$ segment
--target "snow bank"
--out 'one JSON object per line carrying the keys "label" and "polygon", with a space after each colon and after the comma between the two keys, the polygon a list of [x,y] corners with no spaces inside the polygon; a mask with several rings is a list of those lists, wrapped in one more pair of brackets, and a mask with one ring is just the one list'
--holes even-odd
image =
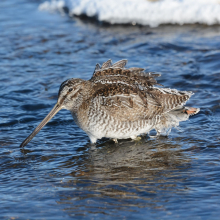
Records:
{"label": "snow bank", "polygon": [[63,8],[68,7],[70,16],[77,15],[85,15],[89,17],[94,17],[98,19],[96,20],[107,22],[111,24],[129,24],[127,23],[135,24],[148,25],[152,27],[155,27],[161,24],[191,24],[198,23],[205,24],[209,25],[220,24],[220,0],[160,0],[156,1],[144,0],[51,0],[43,3],[39,6],[39,10],[56,11],[62,11]]}

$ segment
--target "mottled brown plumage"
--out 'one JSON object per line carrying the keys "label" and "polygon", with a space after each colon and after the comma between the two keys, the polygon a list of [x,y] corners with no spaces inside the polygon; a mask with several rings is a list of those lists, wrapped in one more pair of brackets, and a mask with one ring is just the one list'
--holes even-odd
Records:
{"label": "mottled brown plumage", "polygon": [[60,109],[64,108],[70,110],[75,121],[88,135],[93,143],[102,137],[106,137],[114,139],[127,138],[134,138],[140,134],[147,133],[152,129],[156,129],[158,133],[169,130],[172,126],[178,126],[179,121],[183,121],[188,119],[189,115],[196,114],[200,109],[184,107],[184,105],[193,93],[192,92],[182,91],[160,87],[156,87],[157,83],[156,78],[161,75],[149,72],[147,73],[141,68],[124,68],[128,60],[120,60],[114,64],[109,60],[101,66],[97,63],[95,70],[91,79],[87,81],[80,79],[69,79],[62,83],[60,87],[57,104],[48,115],[29,137],[20,146],[25,146],[40,130]]}

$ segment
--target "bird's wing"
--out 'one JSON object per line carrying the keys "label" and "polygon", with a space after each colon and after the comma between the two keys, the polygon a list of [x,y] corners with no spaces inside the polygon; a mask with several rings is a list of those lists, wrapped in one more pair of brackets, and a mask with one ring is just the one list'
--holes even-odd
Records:
{"label": "bird's wing", "polygon": [[119,117],[123,120],[128,120],[150,119],[155,117],[155,116],[164,114],[178,107],[183,106],[192,94],[192,92],[178,91],[174,89],[160,88],[155,87],[154,85],[159,85],[155,78],[161,75],[157,74],[144,72],[144,69],[135,67],[127,69],[125,67],[127,60],[121,60],[114,64],[112,64],[111,60],[109,60],[103,64],[101,68],[97,63],[93,76],[90,80],[94,85],[94,92],[92,100],[99,100],[101,107],[115,117]]}
{"label": "bird's wing", "polygon": [[108,83],[104,84],[98,83],[95,86],[94,92],[90,101],[91,105],[99,105],[101,110],[103,110],[111,116],[119,119],[122,121],[134,121],[142,119],[152,119],[155,115],[160,114],[161,108],[160,104],[158,103],[156,99],[152,98],[149,94],[144,91],[139,89],[138,86],[128,84],[124,84],[118,83],[119,84]]}
{"label": "bird's wing", "polygon": [[180,107],[184,105],[186,105],[185,104],[193,94],[192,92],[188,91],[179,91],[175,89],[153,87],[151,90],[148,90],[148,94],[155,100],[159,103],[162,108],[163,109],[162,114],[166,113],[172,110]]}
{"label": "bird's wing", "polygon": [[157,82],[155,78],[160,76],[160,74],[155,74],[151,72],[145,72],[143,68],[134,67],[130,68],[125,68],[125,66],[127,62],[127,60],[121,60],[112,65],[112,60],[108,60],[101,66],[97,63],[92,77],[90,80],[91,82],[102,80],[110,77],[115,76],[132,79],[137,84],[144,87],[148,86],[152,86],[157,84]]}

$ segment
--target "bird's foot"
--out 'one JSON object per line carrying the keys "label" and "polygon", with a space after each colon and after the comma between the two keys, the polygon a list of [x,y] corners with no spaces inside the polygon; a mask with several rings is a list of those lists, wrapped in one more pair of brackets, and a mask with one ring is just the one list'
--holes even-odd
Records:
{"label": "bird's foot", "polygon": [[140,136],[131,136],[131,139],[138,142],[139,141],[142,139]]}

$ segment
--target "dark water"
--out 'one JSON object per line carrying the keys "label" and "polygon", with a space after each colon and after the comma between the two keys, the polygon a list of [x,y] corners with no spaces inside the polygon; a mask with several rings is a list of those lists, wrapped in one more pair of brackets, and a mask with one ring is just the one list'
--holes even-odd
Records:
{"label": "dark water", "polygon": [[[38,11],[37,7],[43,1],[0,0],[0,83],[1,87],[0,104],[0,219],[113,219],[219,219],[220,211],[220,80],[220,26],[164,26],[153,29],[147,27],[117,26],[104,26],[75,18],[71,19],[62,15]],[[173,129],[169,136],[152,139],[147,136],[140,141],[121,141],[117,144],[104,140],[99,142],[96,149],[90,147],[88,136],[75,125],[69,112],[63,109],[23,150],[19,148],[20,143],[25,139],[51,109],[56,102],[59,85],[66,79],[74,77],[89,79],[97,62],[101,63],[110,58],[114,61],[125,58],[129,60],[128,66],[139,66],[163,74],[158,81],[168,87],[184,90],[190,90],[195,93],[187,105],[201,108],[200,113],[186,122],[181,123],[181,131]]]}

